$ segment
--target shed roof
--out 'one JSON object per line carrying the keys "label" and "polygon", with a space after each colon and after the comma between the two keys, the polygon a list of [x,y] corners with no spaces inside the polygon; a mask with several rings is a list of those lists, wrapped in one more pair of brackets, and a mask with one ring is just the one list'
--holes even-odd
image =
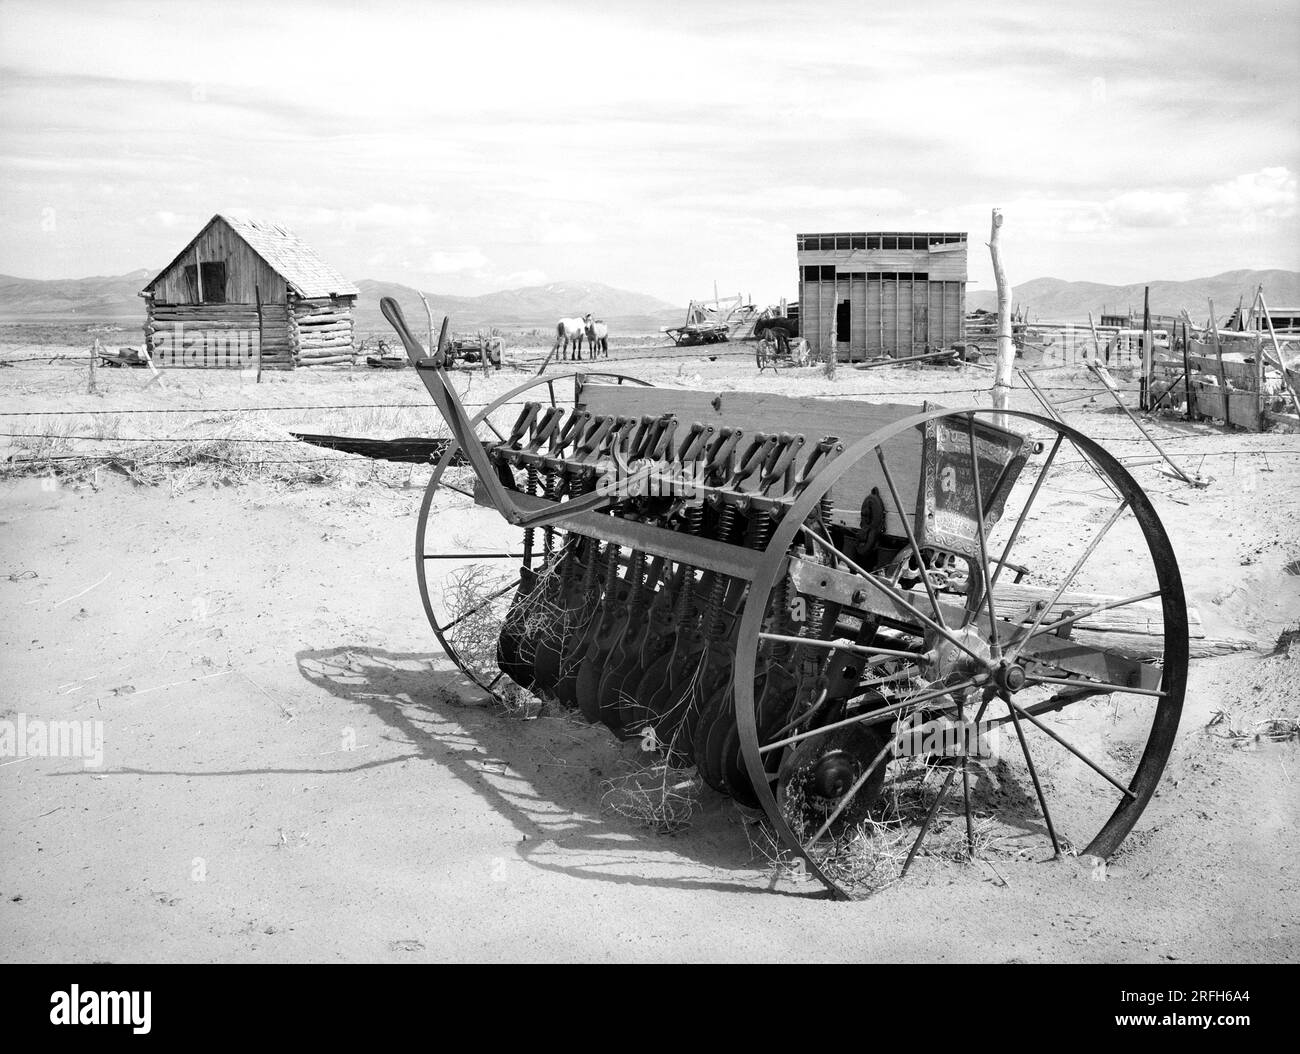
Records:
{"label": "shed roof", "polygon": [[204,226],[168,266],[163,269],[145,287],[146,292],[184,256],[199,238],[217,221],[224,222],[235,232],[274,270],[285,280],[293,291],[303,298],[338,296],[359,296],[359,289],[318,256],[316,252],[295,234],[282,226],[261,220],[218,214]]}

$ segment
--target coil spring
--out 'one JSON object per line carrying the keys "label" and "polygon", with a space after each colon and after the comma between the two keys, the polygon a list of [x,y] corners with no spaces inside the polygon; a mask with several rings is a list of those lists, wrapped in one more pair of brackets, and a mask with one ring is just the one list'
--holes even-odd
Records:
{"label": "coil spring", "polygon": [[606,595],[612,594],[617,577],[619,545],[612,541],[605,550],[606,568],[606,573],[604,585]]}
{"label": "coil spring", "polygon": [[647,554],[639,550],[634,553],[629,565],[629,580],[630,584],[629,605],[639,602],[643,589],[646,574]]}
{"label": "coil spring", "polygon": [[[526,482],[526,493],[530,496],[536,495],[538,486],[538,472],[535,465],[529,465],[527,469]],[[535,537],[535,528],[529,527],[524,530],[524,546],[527,553],[531,554]]]}
{"label": "coil spring", "polygon": [[686,533],[698,536],[701,530],[704,512],[703,502],[692,505],[688,505],[685,510],[683,516],[686,526]]}
{"label": "coil spring", "polygon": [[[545,486],[545,495],[549,501],[558,501],[564,483],[554,471],[548,471]],[[545,555],[549,559],[553,552],[555,535],[555,529],[549,526],[544,528],[544,549]]]}
{"label": "coil spring", "polygon": [[[833,622],[830,626],[826,624],[837,616],[824,599],[817,598],[811,602],[808,620],[805,627],[801,627],[800,635],[816,639],[824,639],[829,629],[833,628]],[[833,506],[831,491],[828,490],[819,501],[819,513],[823,530],[829,541],[831,530],[831,517]]]}
{"label": "coil spring", "polygon": [[[722,608],[729,580],[726,575],[717,575],[713,581],[708,603],[710,632],[714,637],[719,636],[723,627]],[[718,540],[726,542],[731,539],[738,513],[735,505],[725,504],[719,519],[717,534]]]}

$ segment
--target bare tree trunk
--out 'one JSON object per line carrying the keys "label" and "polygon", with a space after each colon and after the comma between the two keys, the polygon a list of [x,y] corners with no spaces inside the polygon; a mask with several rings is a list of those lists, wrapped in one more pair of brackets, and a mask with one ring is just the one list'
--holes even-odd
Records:
{"label": "bare tree trunk", "polygon": [[433,343],[433,317],[431,309],[427,299],[422,291],[418,291],[425,308],[428,321],[428,346],[426,353],[431,356],[435,355],[438,349]]}
{"label": "bare tree trunk", "polygon": [[1011,290],[1007,283],[999,251],[1000,233],[1003,217],[999,209],[993,209],[991,235],[989,244],[996,285],[998,309],[997,340],[997,350],[993,391],[993,401],[995,409],[1004,410],[1009,409],[1009,397],[1015,362],[1015,351],[1012,333],[1011,310]]}

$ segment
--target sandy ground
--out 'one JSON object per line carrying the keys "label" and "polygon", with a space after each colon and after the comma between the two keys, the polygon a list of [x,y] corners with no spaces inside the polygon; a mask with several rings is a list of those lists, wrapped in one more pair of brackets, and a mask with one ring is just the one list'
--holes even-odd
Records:
{"label": "sandy ground", "polygon": [[[907,879],[860,903],[831,903],[814,886],[780,879],[751,851],[743,819],[727,801],[708,793],[691,828],[659,836],[601,810],[602,781],[636,764],[636,748],[564,716],[506,719],[465,689],[434,646],[415,587],[410,551],[425,470],[411,472],[410,486],[140,488],[108,470],[79,487],[27,478],[0,482],[0,719],[102,721],[103,766],[66,758],[0,758],[0,958],[11,961],[466,960],[1294,961],[1300,957],[1300,758],[1291,744],[1232,746],[1221,732],[1297,711],[1300,645],[1270,655],[1281,632],[1300,624],[1300,580],[1282,569],[1300,556],[1300,436],[1229,434],[1170,421],[1162,429],[1193,438],[1172,444],[1215,482],[1197,492],[1145,465],[1135,470],[1173,536],[1191,601],[1214,632],[1253,641],[1256,650],[1194,662],[1179,741],[1159,793],[1101,882],[1081,864],[994,856],[969,864],[923,858]],[[28,367],[4,372],[1,409],[133,408],[425,401],[409,373],[277,377],[258,387],[213,374],[176,378],[160,393],[133,370],[108,374],[103,397],[83,396],[84,375]],[[746,357],[628,362],[628,371],[694,387],[872,394],[961,405],[989,379],[980,370],[841,370],[833,381],[809,371],[756,377]],[[1127,420],[1097,404],[1068,415],[1119,453],[1145,453]],[[427,434],[432,412],[414,409],[361,434]],[[1049,504],[1039,528],[1046,539],[1079,514],[1068,495]],[[348,421],[310,410],[282,423],[325,431]],[[523,375],[506,373],[470,388],[475,395],[502,390]],[[159,418],[125,419],[120,435],[143,435]],[[1069,371],[1047,375],[1063,386],[1085,383]],[[1205,728],[1221,709],[1231,720]]]}

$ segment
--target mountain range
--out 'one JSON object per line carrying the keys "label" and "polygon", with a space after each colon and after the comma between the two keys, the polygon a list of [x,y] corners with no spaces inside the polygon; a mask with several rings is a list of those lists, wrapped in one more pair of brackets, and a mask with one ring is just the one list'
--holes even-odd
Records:
{"label": "mountain range", "polygon": [[[1111,285],[1089,282],[1070,282],[1053,278],[1038,278],[1013,286],[1013,302],[1016,308],[1025,310],[1030,320],[1086,322],[1089,311],[1098,322],[1102,313],[1122,314],[1131,309],[1140,316],[1143,308],[1144,288],[1150,286],[1151,313],[1176,316],[1183,307],[1198,322],[1209,315],[1209,300],[1213,299],[1215,312],[1221,319],[1235,309],[1241,297],[1249,306],[1257,288],[1262,285],[1270,309],[1300,306],[1300,272],[1285,270],[1234,270],[1211,277],[1182,281],[1155,281],[1125,285]],[[996,291],[987,289],[967,292],[967,309],[996,310]]]}
{"label": "mountain range", "polygon": [[[1300,306],[1300,272],[1284,270],[1236,270],[1201,279],[1114,285],[1040,277],[1012,287],[1015,306],[1026,310],[1031,321],[1086,321],[1089,311],[1096,319],[1103,313],[1141,312],[1144,286],[1150,285],[1152,313],[1174,315],[1183,307],[1198,321],[1208,313],[1208,299],[1214,300],[1216,314],[1224,318],[1243,296],[1248,303],[1261,284],[1271,308]],[[453,329],[466,332],[489,326],[550,329],[558,318],[591,313],[608,322],[614,333],[646,333],[684,321],[686,309],[657,298],[589,281],[564,281],[467,297],[436,293],[427,294],[435,319],[450,315]],[[123,275],[51,280],[36,280],[0,275],[0,320],[15,322],[126,322],[143,320],[144,306],[137,293],[157,271],[143,268]],[[426,321],[418,290],[401,284],[367,279],[357,282],[362,294],[354,309],[358,332],[382,332],[389,329],[378,308],[381,297],[397,298],[413,328],[422,333]],[[996,309],[994,290],[967,290],[968,309]]]}
{"label": "mountain range", "polygon": [[[608,322],[616,332],[653,332],[661,326],[683,322],[686,309],[654,297],[588,281],[567,281],[467,297],[436,293],[426,294],[435,317],[450,316],[455,331],[474,330],[483,326],[553,328],[558,318],[590,313]],[[136,321],[144,318],[144,305],[137,292],[158,272],[145,268],[122,275],[50,280],[37,280],[0,275],[0,320],[29,322],[108,321]],[[425,327],[425,315],[418,290],[401,284],[367,279],[356,282],[362,293],[353,310],[357,329],[362,332],[389,330],[379,308],[380,298],[391,295],[401,304],[409,322],[421,333]]]}
{"label": "mountain range", "polygon": [[[609,323],[614,332],[653,332],[663,325],[681,324],[685,317],[685,309],[654,297],[619,289],[591,281],[565,281],[468,297],[427,292],[429,307],[436,320],[449,315],[453,330],[464,331],[488,326],[553,329],[558,318],[590,314]],[[360,331],[383,331],[389,328],[378,307],[382,297],[391,296],[399,302],[408,321],[423,333],[425,317],[419,291],[401,284],[367,279],[356,282],[362,293],[354,309],[355,326]]]}

